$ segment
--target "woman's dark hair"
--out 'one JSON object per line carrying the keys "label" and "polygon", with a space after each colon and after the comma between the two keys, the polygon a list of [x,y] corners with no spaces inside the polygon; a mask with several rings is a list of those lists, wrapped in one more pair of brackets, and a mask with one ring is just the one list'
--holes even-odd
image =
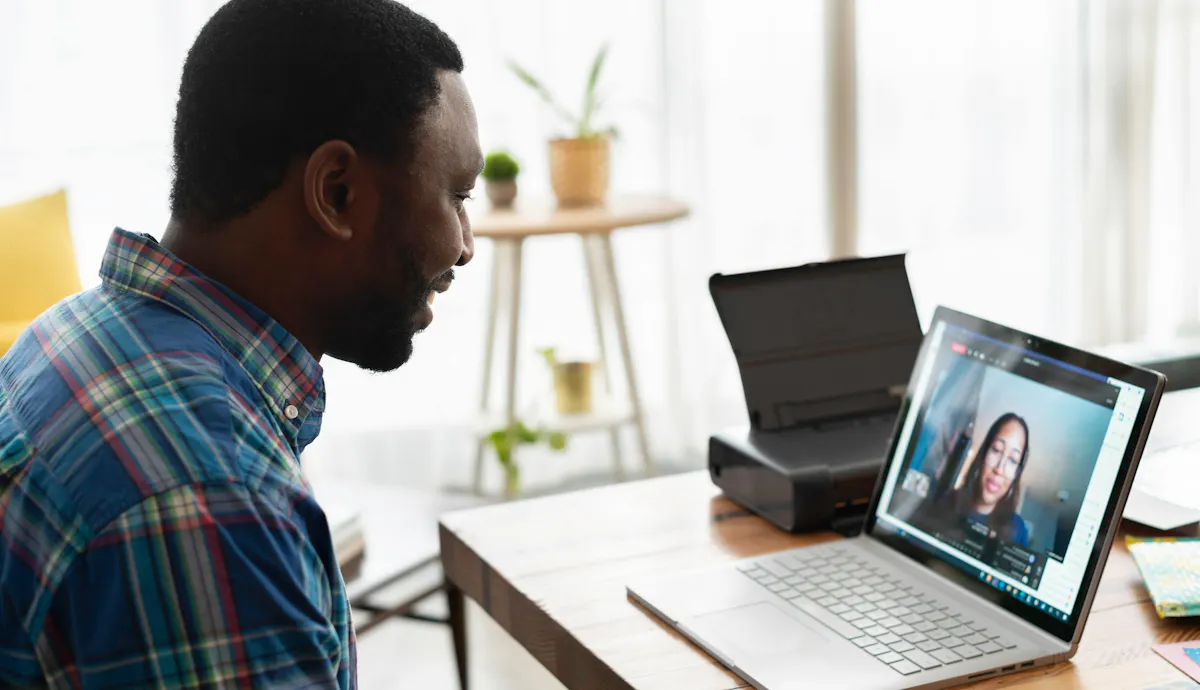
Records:
{"label": "woman's dark hair", "polygon": [[991,425],[976,452],[974,460],[963,485],[954,495],[954,510],[961,515],[970,514],[982,498],[982,484],[981,477],[986,455],[1003,427],[1012,422],[1019,424],[1023,430],[1025,436],[1020,463],[1006,493],[994,508],[988,521],[989,525],[1003,540],[1012,541],[1013,535],[1013,518],[1016,514],[1016,504],[1020,489],[1020,482],[1029,452],[1029,429],[1025,420],[1017,414],[1010,412],[1002,415]]}

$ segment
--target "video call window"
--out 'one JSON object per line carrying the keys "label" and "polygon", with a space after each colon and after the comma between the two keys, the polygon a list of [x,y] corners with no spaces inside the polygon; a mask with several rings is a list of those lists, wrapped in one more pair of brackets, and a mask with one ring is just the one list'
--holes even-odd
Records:
{"label": "video call window", "polygon": [[949,331],[936,354],[931,392],[921,404],[915,433],[886,512],[1036,590],[1049,560],[1064,561],[1096,460],[1100,453],[1120,389],[1111,384],[960,330]]}

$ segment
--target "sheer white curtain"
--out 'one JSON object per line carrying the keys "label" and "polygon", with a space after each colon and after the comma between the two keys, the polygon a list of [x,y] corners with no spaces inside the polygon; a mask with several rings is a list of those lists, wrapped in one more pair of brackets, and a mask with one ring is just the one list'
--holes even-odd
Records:
{"label": "sheer white curtain", "polygon": [[[1095,343],[1200,325],[1200,251],[1190,179],[1200,140],[1191,133],[1197,87],[1194,3],[1184,0],[858,0],[859,253],[905,252],[922,315],[941,302],[1071,341]],[[502,65],[513,57],[573,102],[595,49],[606,40],[613,44],[604,84],[622,137],[615,149],[613,184],[618,192],[670,192],[693,205],[693,217],[670,227],[623,232],[616,239],[617,261],[655,453],[667,459],[700,457],[709,432],[745,418],[736,368],[706,291],[709,274],[799,263],[826,257],[823,3],[773,0],[618,0],[609,3],[544,0],[415,0],[410,4],[440,24],[463,48],[485,148],[506,147],[522,161],[521,195],[548,194],[545,143],[557,124]],[[159,234],[166,220],[173,106],[182,59],[196,32],[220,0],[1,0],[0,5],[0,204],[65,185],[69,191],[74,236],[85,281],[91,284],[111,226]],[[413,362],[391,375],[368,375],[327,359],[329,403],[326,431],[313,448],[314,466],[398,481],[420,472],[450,483],[465,483],[473,445],[464,434],[477,408],[490,247],[482,241],[478,257],[437,305],[436,326],[419,338]],[[579,246],[573,238],[547,238],[527,245],[521,399],[527,409],[547,400],[548,383],[534,348],[551,345],[584,355],[595,355]],[[564,457],[528,454],[524,476],[531,486],[608,463],[603,439],[580,438]]]}

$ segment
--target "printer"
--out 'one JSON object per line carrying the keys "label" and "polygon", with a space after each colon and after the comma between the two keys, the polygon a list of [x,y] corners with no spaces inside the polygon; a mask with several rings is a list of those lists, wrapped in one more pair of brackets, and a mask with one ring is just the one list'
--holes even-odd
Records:
{"label": "printer", "polygon": [[710,294],[738,363],[750,423],[710,436],[707,465],[713,482],[730,498],[784,530],[798,532],[832,529],[851,535],[859,530],[896,425],[896,420],[923,336],[902,255],[843,260],[734,275],[715,274],[709,281]]}

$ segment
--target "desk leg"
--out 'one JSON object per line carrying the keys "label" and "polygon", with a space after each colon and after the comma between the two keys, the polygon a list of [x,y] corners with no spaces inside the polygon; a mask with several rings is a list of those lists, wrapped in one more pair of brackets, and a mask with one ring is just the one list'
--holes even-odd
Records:
{"label": "desk leg", "polygon": [[461,690],[468,690],[469,685],[467,659],[466,607],[464,593],[450,581],[446,580],[445,589],[449,613],[449,624],[451,629],[457,669]]}
{"label": "desk leg", "polygon": [[[594,323],[600,358],[600,363],[604,381],[606,394],[611,397],[613,392],[612,379],[604,329],[602,307],[605,300],[605,289],[601,284],[602,278],[598,273],[603,270],[602,255],[596,244],[596,237],[592,235],[585,235],[580,237],[583,245],[584,259],[593,311]],[[615,477],[619,480],[625,478],[621,458],[620,436],[618,427],[613,427],[609,432],[612,448]]]}
{"label": "desk leg", "polygon": [[599,240],[599,246],[604,262],[611,303],[616,323],[619,345],[626,375],[629,395],[639,447],[647,474],[654,474],[653,460],[650,453],[645,428],[644,416],[638,391],[635,371],[631,354],[622,302],[612,249],[611,233],[605,233]]}
{"label": "desk leg", "polygon": [[[507,247],[498,242],[493,245],[492,275],[484,349],[483,376],[481,391],[481,413],[488,411],[493,364],[495,357],[495,337],[498,318],[499,301],[502,284],[501,275],[505,270],[503,254]],[[487,443],[485,437],[478,441],[474,468],[473,489],[476,494],[482,494],[482,477]]]}
{"label": "desk leg", "polygon": [[[505,242],[509,247],[509,305],[508,357],[507,368],[505,414],[505,423],[510,429],[517,419],[516,409],[517,393],[517,372],[519,357],[519,325],[521,300],[522,258],[524,238],[519,237]],[[513,462],[516,462],[516,449],[513,448]],[[506,496],[510,497],[506,489]]]}

